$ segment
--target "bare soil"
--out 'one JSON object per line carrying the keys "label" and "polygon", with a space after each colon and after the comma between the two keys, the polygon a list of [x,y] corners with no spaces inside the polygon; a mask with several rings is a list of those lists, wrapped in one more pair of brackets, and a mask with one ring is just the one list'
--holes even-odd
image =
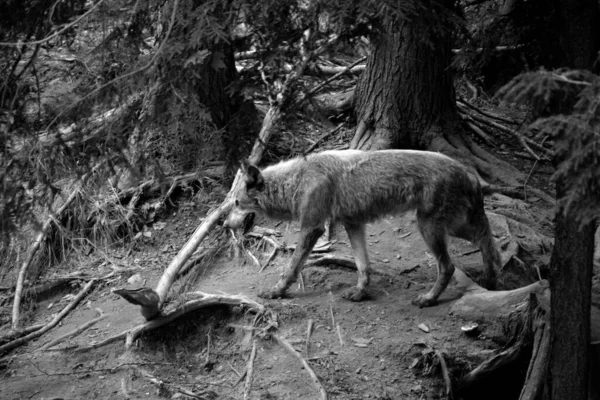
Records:
{"label": "bare soil", "polygon": [[[256,297],[259,288],[274,285],[292,252],[281,252],[263,272],[253,263],[225,256],[208,265],[197,265],[201,270],[196,289],[210,293],[245,294],[263,303],[279,315],[280,333],[311,364],[332,399],[444,399],[446,389],[433,350],[442,351],[455,376],[482,361],[497,346],[485,335],[485,325],[479,337],[471,338],[461,332],[461,326],[469,322],[449,314],[450,307],[457,294],[451,287],[443,294],[439,306],[422,309],[412,306],[411,300],[432,285],[435,277],[435,265],[418,232],[413,213],[400,217],[390,217],[367,227],[371,262],[406,272],[398,279],[373,275],[369,301],[352,303],[340,298],[341,291],[357,283],[354,271],[325,267],[306,268],[303,274],[304,290],[295,285],[287,299],[267,301]],[[175,393],[159,382],[175,384],[208,398],[242,398],[245,383],[240,378],[246,369],[252,345],[251,333],[234,326],[250,325],[253,317],[234,308],[212,307],[185,317],[147,335],[137,342],[135,352],[141,357],[132,365],[122,358],[124,347],[122,341],[85,353],[70,351],[35,351],[42,345],[93,318],[98,307],[109,316],[77,337],[59,346],[86,345],[142,323],[138,309],[110,291],[117,287],[153,287],[166,266],[196,226],[203,214],[186,199],[180,199],[177,209],[167,218],[154,224],[128,248],[105,249],[103,258],[91,257],[89,264],[81,267],[91,274],[102,275],[110,271],[110,266],[131,269],[119,278],[97,287],[91,295],[54,330],[2,360],[1,399],[171,398]],[[320,396],[299,362],[274,341],[258,339],[250,399],[316,399]],[[462,255],[474,249],[469,243],[454,238],[449,248],[457,266],[481,263],[480,253]],[[44,321],[67,300],[62,293],[37,305],[34,322]],[[297,226],[261,221],[261,225],[280,230],[283,243],[294,244]],[[340,230],[329,253],[351,256],[350,247],[344,231]],[[263,262],[270,250],[248,244],[247,248]],[[309,319],[314,322],[314,331],[307,343],[306,334]],[[133,284],[126,280],[136,274]]]}

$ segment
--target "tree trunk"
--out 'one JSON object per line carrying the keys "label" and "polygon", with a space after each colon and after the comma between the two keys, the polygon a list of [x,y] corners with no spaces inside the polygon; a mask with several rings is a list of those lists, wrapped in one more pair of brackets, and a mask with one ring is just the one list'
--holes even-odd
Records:
{"label": "tree trunk", "polygon": [[[550,264],[551,306],[551,343],[548,381],[550,388],[546,398],[554,400],[566,399],[587,400],[589,391],[590,345],[590,318],[595,224],[591,222],[581,228],[574,215],[557,212],[555,223],[555,243]],[[559,33],[561,39],[560,46],[567,66],[578,69],[591,69],[597,54],[599,43],[598,33],[599,29],[598,4],[596,0],[570,0],[555,2]],[[565,182],[557,181],[556,186],[557,199],[566,195]],[[556,112],[569,113],[573,110],[560,109]],[[557,142],[569,139],[558,137]],[[555,160],[556,165],[565,160]]]}
{"label": "tree trunk", "polygon": [[[590,223],[580,229],[579,225],[571,215],[560,213],[556,214],[555,227],[555,242],[550,265],[551,309],[551,323],[550,378],[551,390],[549,399],[558,400],[562,399],[583,400],[588,399],[590,327],[591,293],[594,240],[594,224]],[[563,195],[562,183],[557,182],[557,197]]]}
{"label": "tree trunk", "polygon": [[367,150],[391,148],[406,148],[427,149],[444,153],[460,161],[481,177],[495,178],[509,185],[515,185],[525,177],[512,166],[496,158],[478,146],[465,134],[456,106],[453,79],[451,47],[454,35],[447,18],[453,12],[451,0],[437,0],[429,2],[429,9],[418,13],[409,19],[397,20],[389,18],[382,24],[381,31],[373,40],[374,48],[367,62],[366,69],[359,79],[354,96],[354,106],[358,120],[357,129],[349,147]]}
{"label": "tree trunk", "polygon": [[[360,76],[355,93],[355,108],[358,119],[357,133],[350,147],[368,149],[395,148],[427,148],[435,137],[445,132],[453,132],[459,129],[459,120],[456,107],[451,64],[451,52],[452,34],[440,35],[441,26],[436,30],[419,17],[415,17],[410,20],[397,21],[390,18],[383,26],[383,31],[374,38],[375,48],[367,62],[366,71]],[[449,3],[443,0],[439,3]]]}

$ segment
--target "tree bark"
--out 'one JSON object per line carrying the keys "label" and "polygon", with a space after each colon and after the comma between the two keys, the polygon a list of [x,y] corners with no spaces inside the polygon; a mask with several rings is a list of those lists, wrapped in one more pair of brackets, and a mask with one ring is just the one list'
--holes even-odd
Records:
{"label": "tree bark", "polygon": [[479,147],[465,134],[456,104],[451,63],[453,34],[449,16],[453,12],[451,0],[432,0],[420,12],[409,19],[397,20],[389,18],[382,23],[381,30],[373,40],[374,48],[367,62],[365,71],[359,78],[354,97],[354,106],[358,122],[355,134],[350,144],[350,148],[369,150],[400,148],[427,149],[444,153],[462,162],[481,178],[494,178],[514,187],[526,178],[518,170]]}
{"label": "tree bark", "polygon": [[[351,144],[351,148],[377,149],[386,148],[427,148],[435,136],[448,131],[455,131],[460,123],[455,102],[452,71],[450,67],[452,54],[451,50],[452,34],[440,35],[440,28],[434,29],[418,16],[408,20],[399,21],[390,19],[383,24],[382,32],[374,38],[374,50],[367,62],[366,70],[360,77],[357,84],[354,106],[359,122],[356,135]],[[440,0],[442,6],[450,3],[445,0]]]}
{"label": "tree bark", "polygon": [[[551,328],[550,372],[549,376],[551,391],[548,398],[555,400],[565,399],[584,400],[588,399],[589,373],[589,362],[591,293],[594,243],[594,223],[589,223],[581,228],[573,215],[558,212],[555,221],[555,243],[550,264],[551,312],[550,324]],[[565,194],[562,182],[557,182],[557,199]]]}

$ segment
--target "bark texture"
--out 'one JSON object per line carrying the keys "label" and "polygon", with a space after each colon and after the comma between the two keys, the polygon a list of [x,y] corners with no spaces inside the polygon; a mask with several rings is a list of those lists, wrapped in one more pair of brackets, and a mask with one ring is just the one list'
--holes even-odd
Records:
{"label": "bark texture", "polygon": [[[391,19],[383,24],[383,31],[374,39],[375,45],[373,53],[367,62],[366,70],[359,79],[356,90],[354,107],[357,113],[359,124],[356,135],[351,144],[352,148],[374,149],[389,148],[427,148],[434,137],[442,132],[455,130],[459,121],[456,108],[452,74],[450,66],[452,54],[451,49],[452,35],[448,32],[444,35],[440,33],[442,28],[435,29],[425,21],[416,17],[409,20],[396,21]],[[439,3],[449,3],[445,0]]]}
{"label": "bark texture", "polygon": [[450,20],[453,13],[453,3],[448,0],[434,0],[427,3],[423,11],[407,19],[398,20],[390,18],[383,22],[379,33],[373,38],[374,48],[367,62],[365,71],[359,79],[354,96],[354,106],[358,121],[356,132],[350,144],[350,148],[369,150],[392,148],[426,149],[441,152],[460,161],[483,179],[491,178],[513,186],[526,178],[512,166],[490,154],[478,146],[465,134],[456,104],[451,63],[453,34]]}
{"label": "bark texture", "polygon": [[[555,224],[555,242],[550,265],[551,309],[551,320],[550,381],[551,391],[549,399],[558,400],[563,399],[584,400],[588,399],[590,354],[589,356],[591,295],[594,243],[594,224],[588,224],[581,229],[572,215],[557,213]],[[557,182],[557,197],[563,194],[562,182]]]}

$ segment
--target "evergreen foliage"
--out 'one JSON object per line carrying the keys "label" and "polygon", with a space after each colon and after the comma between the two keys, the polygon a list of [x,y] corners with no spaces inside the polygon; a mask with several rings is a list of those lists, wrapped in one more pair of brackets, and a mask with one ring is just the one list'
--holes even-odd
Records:
{"label": "evergreen foliage", "polygon": [[547,71],[543,70],[519,75],[512,80],[499,91],[497,96],[507,101],[528,104],[532,107],[534,114],[540,116],[528,126],[539,140],[553,139],[555,144],[555,161],[558,167],[553,177],[555,181],[559,179],[566,185],[566,195],[558,200],[559,209],[563,212],[577,217],[580,224],[585,225],[597,219],[600,214],[600,77],[585,70]]}

